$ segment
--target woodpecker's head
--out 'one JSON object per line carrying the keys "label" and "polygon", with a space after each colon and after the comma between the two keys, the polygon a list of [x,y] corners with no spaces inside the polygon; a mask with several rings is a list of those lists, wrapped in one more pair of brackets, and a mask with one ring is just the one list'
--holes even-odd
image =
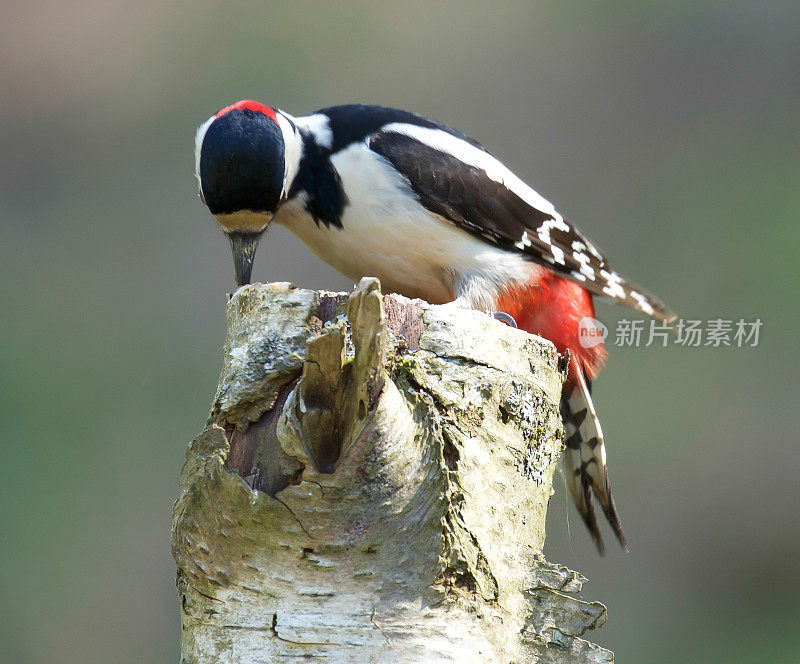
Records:
{"label": "woodpecker's head", "polygon": [[237,287],[249,283],[258,240],[287,196],[288,190],[296,173],[300,155],[300,138],[288,115],[255,101],[245,100],[224,108],[210,118],[198,129],[195,145],[195,162],[200,196],[229,238],[233,254]]}

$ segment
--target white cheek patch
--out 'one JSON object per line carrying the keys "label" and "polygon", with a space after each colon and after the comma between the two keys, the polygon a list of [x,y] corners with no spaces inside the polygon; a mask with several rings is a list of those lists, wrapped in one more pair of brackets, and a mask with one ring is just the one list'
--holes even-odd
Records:
{"label": "white cheek patch", "polygon": [[289,116],[278,110],[276,112],[276,121],[281,131],[284,144],[284,175],[280,200],[285,199],[297,173],[302,155],[302,141]]}
{"label": "white cheek patch", "polygon": [[200,161],[203,141],[208,130],[216,118],[216,116],[212,116],[198,128],[195,138],[195,175],[200,193],[202,197],[202,185],[200,173]]}

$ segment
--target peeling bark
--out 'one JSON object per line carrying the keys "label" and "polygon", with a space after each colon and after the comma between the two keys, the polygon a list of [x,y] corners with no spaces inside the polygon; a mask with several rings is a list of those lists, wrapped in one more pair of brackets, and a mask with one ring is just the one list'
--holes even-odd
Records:
{"label": "peeling bark", "polygon": [[381,295],[376,279],[364,279],[352,295],[303,291],[286,284],[251,285],[238,290],[228,303],[224,363],[207,428],[189,445],[174,511],[172,546],[177,565],[182,626],[181,661],[188,664],[280,662],[377,663],[462,663],[612,662],[613,654],[580,638],[605,622],[605,607],[575,598],[585,578],[544,560],[541,553],[555,462],[562,448],[558,405],[564,370],[551,343],[499,323],[483,313]]}

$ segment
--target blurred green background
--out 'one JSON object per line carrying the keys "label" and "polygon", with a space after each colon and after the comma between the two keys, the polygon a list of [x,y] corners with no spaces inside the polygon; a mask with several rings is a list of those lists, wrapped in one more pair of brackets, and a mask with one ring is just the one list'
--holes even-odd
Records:
{"label": "blurred green background", "polygon": [[[0,41],[0,278],[2,425],[0,580],[4,607],[0,638],[4,663],[177,662],[178,612],[169,544],[170,511],[185,445],[202,428],[220,366],[226,296],[234,278],[227,243],[197,197],[192,165],[194,128],[220,107],[248,96],[297,114],[335,103],[361,101],[406,107],[442,120],[473,135],[559,207],[605,249],[618,270],[656,292],[686,318],[762,318],[761,344],[753,349],[614,348],[594,391],[609,447],[612,481],[632,551],[598,558],[559,481],[550,511],[547,555],[590,576],[585,596],[608,604],[609,622],[590,638],[616,651],[618,662],[798,662],[800,646],[796,597],[800,587],[798,408],[798,251],[800,247],[800,3],[788,2],[262,2],[5,2]],[[309,288],[348,289],[351,284],[315,259],[289,234],[275,227],[258,253],[256,280],[287,280]],[[610,324],[628,313],[603,303],[598,316]]]}

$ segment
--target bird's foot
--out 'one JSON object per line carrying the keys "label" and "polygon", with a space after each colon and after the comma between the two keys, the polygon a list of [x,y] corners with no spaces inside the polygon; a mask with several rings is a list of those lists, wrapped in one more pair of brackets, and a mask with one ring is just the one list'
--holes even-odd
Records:
{"label": "bird's foot", "polygon": [[499,311],[494,311],[491,315],[496,319],[514,328],[519,328],[515,320],[512,316],[507,313]]}

